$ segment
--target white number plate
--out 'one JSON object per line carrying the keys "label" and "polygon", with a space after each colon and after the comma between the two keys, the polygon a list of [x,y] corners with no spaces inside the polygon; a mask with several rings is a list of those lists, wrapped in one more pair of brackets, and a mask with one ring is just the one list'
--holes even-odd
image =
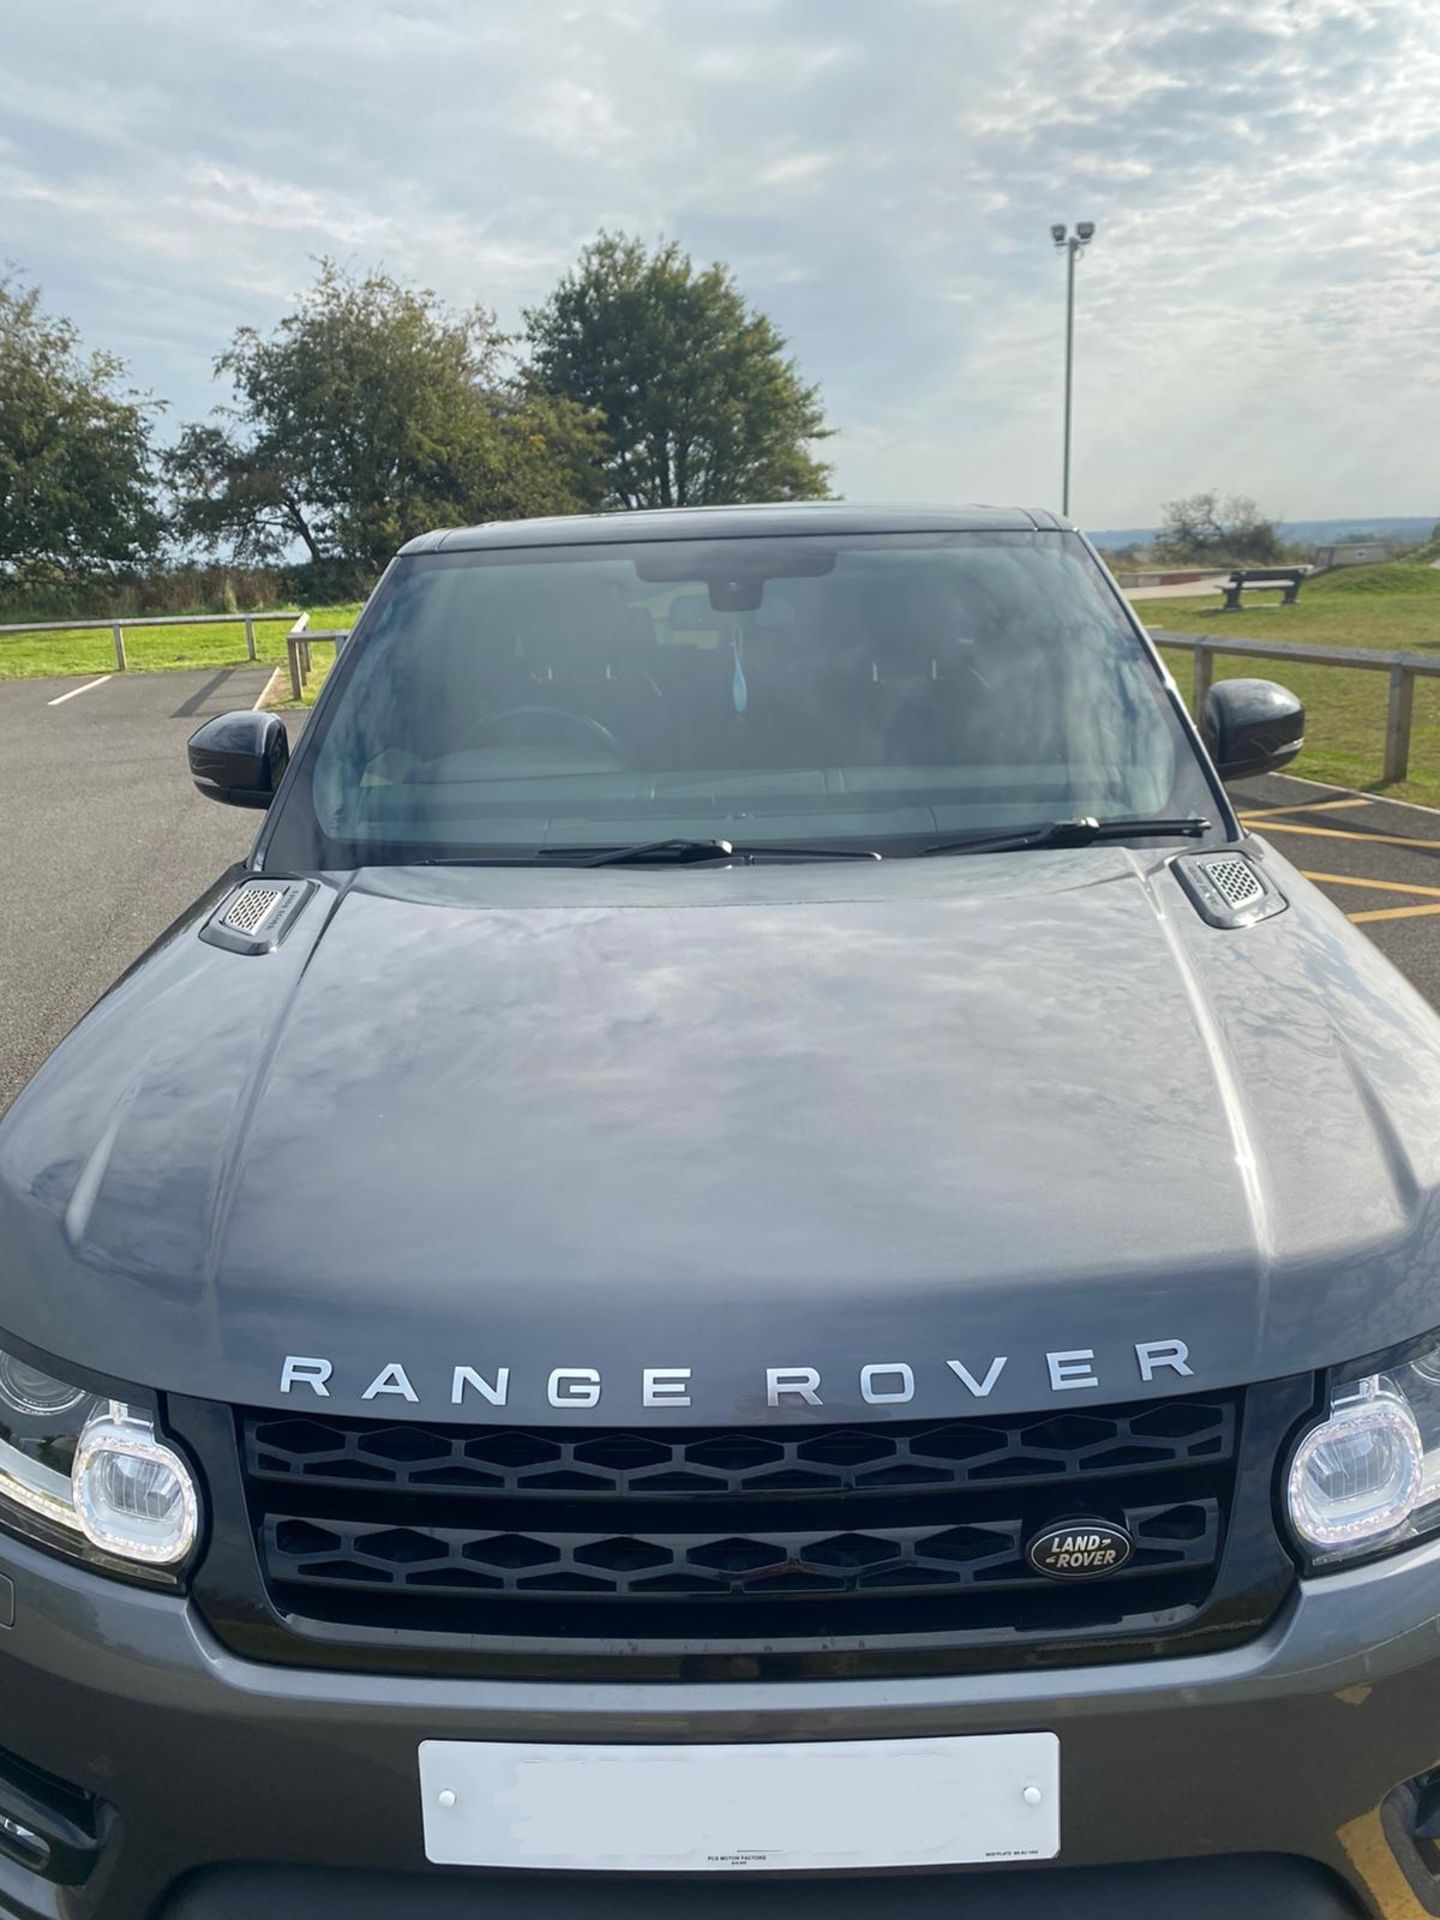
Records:
{"label": "white number plate", "polygon": [[1049,1859],[1059,1851],[1059,1741],[1044,1732],[906,1740],[706,1746],[618,1746],[427,1741],[419,1749],[426,1857],[442,1865],[628,1872],[854,1869]]}

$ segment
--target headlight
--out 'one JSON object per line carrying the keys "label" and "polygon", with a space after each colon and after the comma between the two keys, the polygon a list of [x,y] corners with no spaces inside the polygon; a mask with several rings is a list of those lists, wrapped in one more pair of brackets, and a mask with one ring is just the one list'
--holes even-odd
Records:
{"label": "headlight", "polygon": [[93,1393],[0,1350],[0,1518],[6,1507],[48,1523],[49,1536],[62,1546],[68,1538],[82,1552],[84,1542],[108,1558],[142,1567],[171,1567],[188,1557],[199,1534],[199,1499],[193,1475],[181,1455],[158,1436],[151,1413]]}
{"label": "headlight", "polygon": [[1397,1547],[1440,1527],[1440,1346],[1407,1361],[1343,1384],[1332,1391],[1329,1414],[1303,1435],[1288,1468],[1286,1495],[1290,1525],[1313,1565],[1323,1567]]}
{"label": "headlight", "polygon": [[198,1495],[189,1469],[174,1450],[157,1440],[152,1423],[111,1402],[107,1414],[92,1416],[81,1433],[73,1474],[73,1494],[76,1513],[86,1537],[95,1545],[126,1559],[168,1566],[186,1557],[198,1535]]}

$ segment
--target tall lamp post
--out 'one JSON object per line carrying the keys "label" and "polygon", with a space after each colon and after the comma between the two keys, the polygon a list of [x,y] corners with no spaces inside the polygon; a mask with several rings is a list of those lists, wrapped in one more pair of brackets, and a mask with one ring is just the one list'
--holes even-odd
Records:
{"label": "tall lamp post", "polygon": [[1094,221],[1077,222],[1073,236],[1065,224],[1053,224],[1050,230],[1055,249],[1067,255],[1067,284],[1062,492],[1062,513],[1068,516],[1070,496],[1075,278],[1076,260],[1092,240],[1097,229]]}

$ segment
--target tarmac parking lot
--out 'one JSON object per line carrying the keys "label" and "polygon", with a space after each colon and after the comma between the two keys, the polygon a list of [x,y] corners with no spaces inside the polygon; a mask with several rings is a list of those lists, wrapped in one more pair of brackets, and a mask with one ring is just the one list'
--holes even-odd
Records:
{"label": "tarmac parking lot", "polygon": [[[194,793],[185,765],[184,741],[206,717],[256,703],[270,676],[264,667],[0,683],[0,1112],[54,1045],[120,972],[223,870],[243,857],[254,838],[259,816],[212,805]],[[1440,1006],[1440,813],[1280,775],[1235,788],[1243,818],[1321,885],[1433,1002]],[[304,715],[285,715],[293,735]]]}
{"label": "tarmac parking lot", "polygon": [[216,876],[247,853],[260,817],[207,802],[194,791],[185,763],[185,741],[205,719],[230,709],[254,705],[269,679],[268,667],[62,680],[22,679],[0,682],[0,1109],[5,1108],[54,1045],[113,980]]}
{"label": "tarmac parking lot", "polygon": [[1237,786],[1232,794],[1244,824],[1268,839],[1311,879],[1320,885],[1435,1005],[1440,1006],[1440,812],[1279,775]]}

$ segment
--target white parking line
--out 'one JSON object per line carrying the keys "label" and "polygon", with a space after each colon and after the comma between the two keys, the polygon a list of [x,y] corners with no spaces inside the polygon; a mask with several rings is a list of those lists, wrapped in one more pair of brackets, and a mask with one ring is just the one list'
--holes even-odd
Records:
{"label": "white parking line", "polygon": [[115,676],[107,674],[73,689],[47,703],[51,708],[60,705],[90,690],[103,684]]}

